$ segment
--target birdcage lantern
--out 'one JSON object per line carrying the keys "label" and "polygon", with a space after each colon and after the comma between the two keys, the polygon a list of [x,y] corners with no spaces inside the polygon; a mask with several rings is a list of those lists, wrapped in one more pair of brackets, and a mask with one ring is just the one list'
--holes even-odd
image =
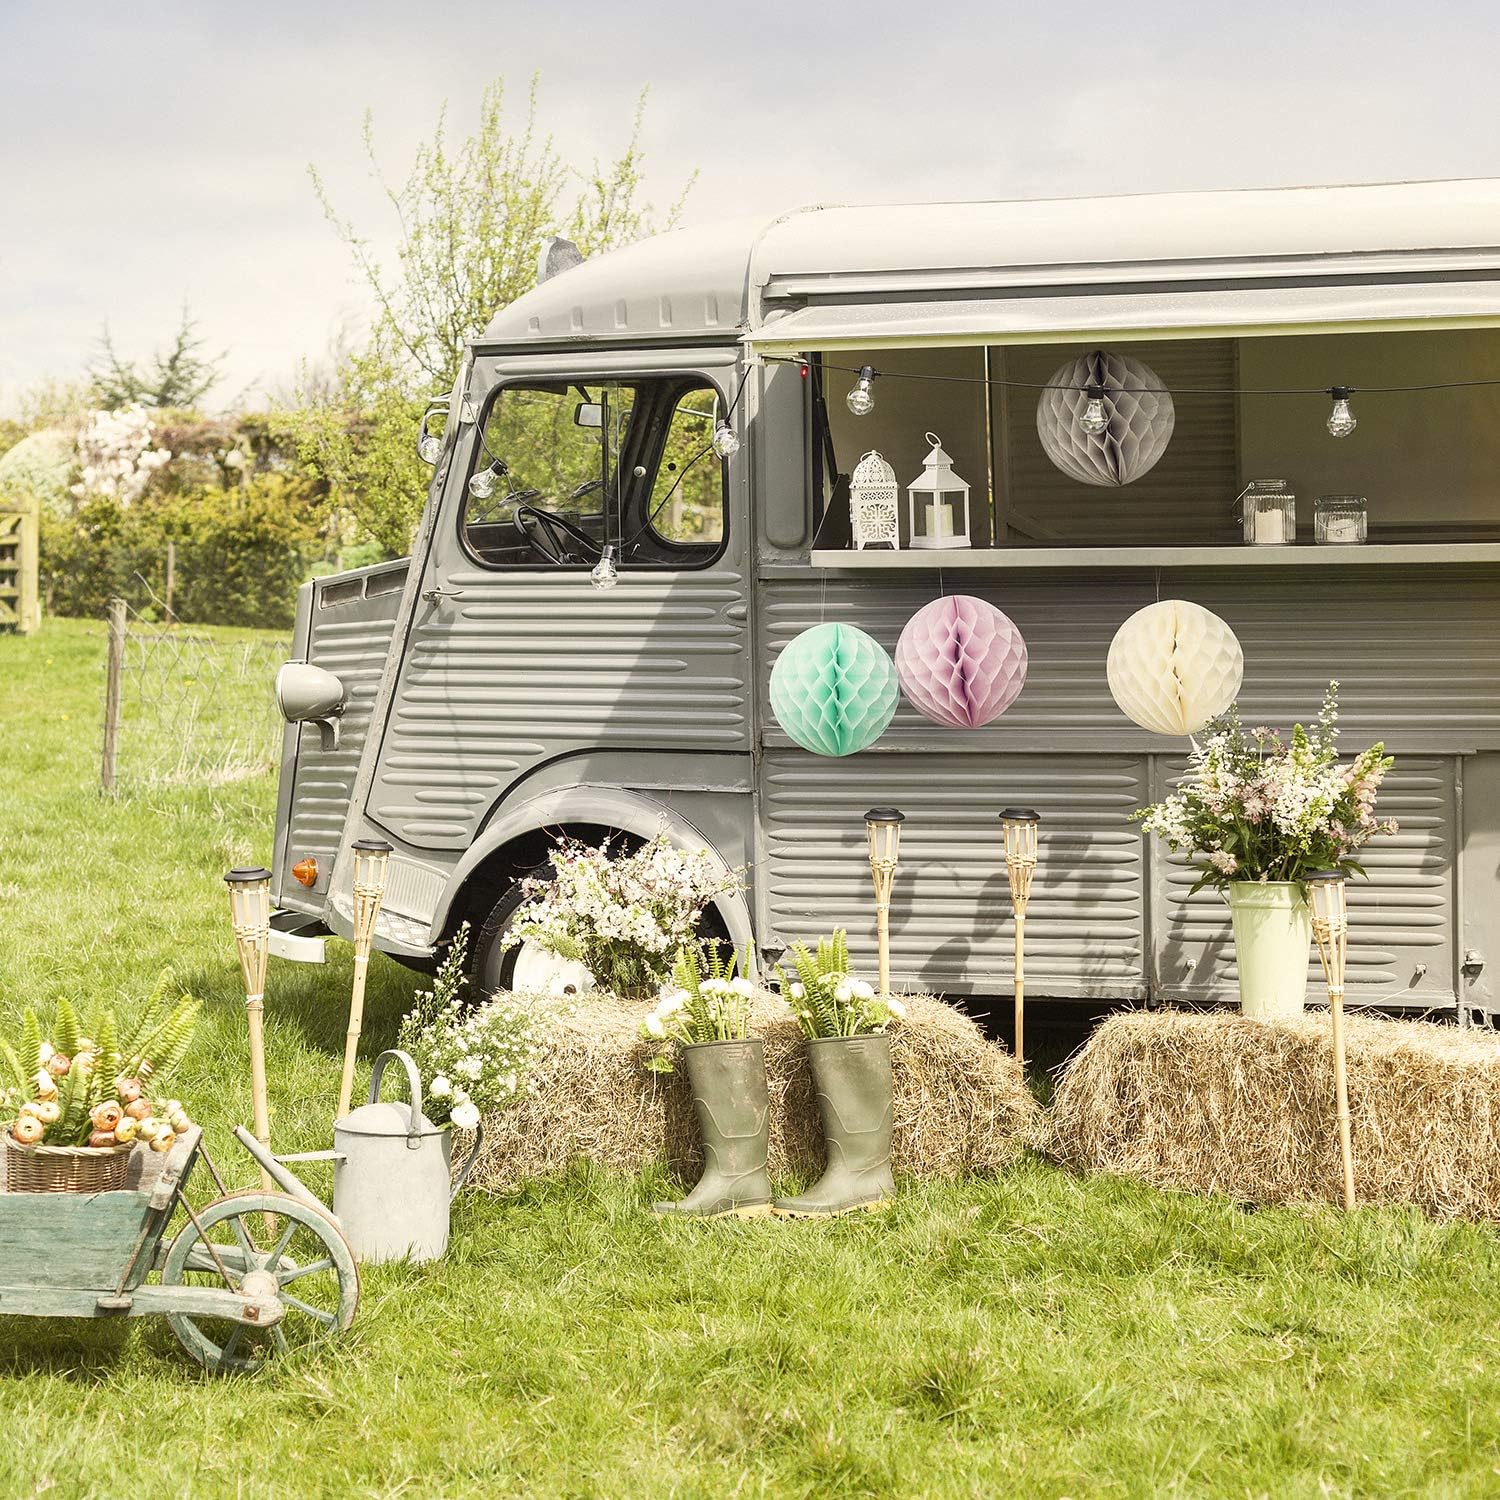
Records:
{"label": "birdcage lantern", "polygon": [[941,550],[971,547],[970,486],[953,471],[951,458],[943,449],[937,435],[927,431],[925,438],[932,446],[919,476],[907,486],[910,539],[912,548]]}
{"label": "birdcage lantern", "polygon": [[863,550],[868,546],[887,546],[892,550],[899,550],[899,487],[894,470],[877,451],[871,450],[862,457],[854,469],[850,486],[850,501],[853,542],[856,550]]}

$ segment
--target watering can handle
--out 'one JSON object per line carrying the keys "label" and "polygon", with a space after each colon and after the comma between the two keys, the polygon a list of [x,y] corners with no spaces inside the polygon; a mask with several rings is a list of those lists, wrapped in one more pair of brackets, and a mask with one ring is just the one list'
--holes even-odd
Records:
{"label": "watering can handle", "polygon": [[453,1180],[450,1190],[450,1203],[455,1198],[464,1185],[477,1159],[484,1137],[484,1129],[482,1121],[476,1128],[474,1143],[465,1161]]}
{"label": "watering can handle", "polygon": [[420,1078],[414,1061],[407,1052],[397,1049],[389,1049],[380,1053],[374,1062],[371,1079],[369,1103],[377,1103],[380,1083],[388,1059],[397,1059],[404,1066],[409,1084],[410,1112],[410,1122],[408,1134],[408,1146],[415,1149],[420,1141],[423,1098]]}

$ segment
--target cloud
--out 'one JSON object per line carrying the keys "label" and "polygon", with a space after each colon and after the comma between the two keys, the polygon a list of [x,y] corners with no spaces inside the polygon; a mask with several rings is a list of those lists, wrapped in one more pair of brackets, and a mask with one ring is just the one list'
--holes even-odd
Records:
{"label": "cloud", "polygon": [[186,298],[213,344],[232,351],[220,397],[284,377],[363,304],[345,252],[323,220],[305,172],[316,161],[343,213],[387,245],[390,225],[361,153],[360,118],[371,107],[385,158],[397,177],[447,100],[451,133],[468,132],[484,84],[504,72],[519,113],[531,71],[541,70],[543,115],[565,157],[580,164],[619,148],[641,86],[652,86],[645,131],[649,193],[663,205],[697,169],[687,220],[776,211],[808,201],[930,200],[1500,173],[1500,142],[1489,79],[1500,23],[1492,7],[1461,2],[1428,8],[1414,28],[1409,7],[1386,2],[1319,10],[1287,3],[1231,7],[1138,0],[1127,6],[951,3],[921,7],[870,0],[856,7],[779,3],[714,11],[653,1],[556,7],[455,0],[431,23],[409,4],[322,5],[145,0],[126,10],[9,1],[0,17],[0,135],[7,143],[7,179],[0,248],[0,396],[42,376],[77,373],[107,321],[123,351],[143,353],[168,335]]}

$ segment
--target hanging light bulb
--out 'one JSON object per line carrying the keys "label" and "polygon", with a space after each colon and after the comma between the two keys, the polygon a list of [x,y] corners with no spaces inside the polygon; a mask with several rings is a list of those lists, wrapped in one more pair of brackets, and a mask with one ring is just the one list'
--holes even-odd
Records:
{"label": "hanging light bulb", "polygon": [[1352,388],[1340,386],[1331,387],[1328,393],[1334,402],[1326,423],[1327,430],[1332,437],[1346,437],[1354,431],[1357,425],[1357,420],[1351,411],[1349,399],[1352,393]]}
{"label": "hanging light bulb", "polygon": [[1095,435],[1103,433],[1109,425],[1109,415],[1105,406],[1106,393],[1103,387],[1096,385],[1086,386],[1087,404],[1083,413],[1079,419],[1079,424],[1085,432]]}
{"label": "hanging light bulb", "polygon": [[721,421],[716,424],[712,439],[712,446],[715,453],[722,459],[727,459],[737,452],[741,446],[739,438],[727,421]]}
{"label": "hanging light bulb", "polygon": [[496,459],[487,467],[476,472],[469,480],[468,487],[470,494],[479,499],[488,499],[494,494],[499,476],[508,472],[502,460]]}
{"label": "hanging light bulb", "polygon": [[846,399],[846,404],[851,413],[857,416],[866,416],[872,411],[875,404],[872,387],[875,371],[871,365],[861,366],[856,384],[850,391]]}
{"label": "hanging light bulb", "polygon": [[424,431],[419,438],[417,446],[418,454],[422,461],[431,466],[435,466],[441,458],[443,447],[441,439],[434,434]]}
{"label": "hanging light bulb", "polygon": [[591,583],[594,588],[602,591],[613,588],[618,581],[618,547],[614,544],[606,544],[599,560],[591,572]]}

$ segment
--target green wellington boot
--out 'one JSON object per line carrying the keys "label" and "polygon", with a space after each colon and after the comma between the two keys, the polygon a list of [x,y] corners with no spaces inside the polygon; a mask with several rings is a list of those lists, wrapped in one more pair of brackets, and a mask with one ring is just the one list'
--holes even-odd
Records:
{"label": "green wellington boot", "polygon": [[892,1074],[889,1038],[884,1032],[851,1037],[812,1039],[807,1044],[827,1149],[827,1166],[819,1181],[800,1196],[776,1200],[775,1213],[789,1217],[828,1217],[859,1209],[879,1209],[892,1200],[895,1190],[890,1164],[892,1125]]}
{"label": "green wellington boot", "polygon": [[757,1038],[738,1041],[711,1042],[683,1047],[682,1053],[704,1146],[705,1168],[697,1185],[684,1201],[653,1204],[653,1213],[708,1217],[758,1217],[771,1214],[771,1194],[767,1169],[769,1138],[769,1105],[762,1042]]}

